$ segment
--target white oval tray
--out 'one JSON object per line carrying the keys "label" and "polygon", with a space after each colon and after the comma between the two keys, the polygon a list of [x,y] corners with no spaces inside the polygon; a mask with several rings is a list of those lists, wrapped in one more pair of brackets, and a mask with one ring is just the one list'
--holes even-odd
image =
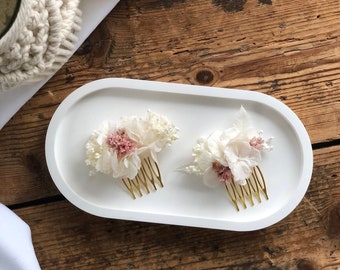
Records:
{"label": "white oval tray", "polygon": [[[55,183],[62,194],[73,204],[86,212],[103,217],[190,226],[240,231],[249,231],[263,228],[272,225],[287,216],[296,207],[303,197],[308,187],[312,173],[313,157],[309,136],[300,120],[287,106],[272,97],[256,92],[209,87],[126,79],[111,78],[95,81],[85,85],[76,90],[61,103],[50,122],[46,139],[46,155],[48,168]],[[110,119],[119,121],[121,116],[136,115],[145,115],[148,109],[166,116],[180,129],[179,138],[171,147],[162,151],[159,156],[159,164],[165,187],[135,200],[123,188],[121,182],[106,175],[89,176],[89,169],[85,164],[85,144],[92,131],[97,128],[102,121]],[[176,169],[191,162],[191,150],[198,137],[209,134],[214,130],[230,127],[241,105],[248,111],[256,128],[264,130],[266,136],[274,136],[274,150],[264,154],[261,167],[265,177],[270,200],[237,212],[228,198],[224,187],[211,189],[205,186],[199,177],[182,173]]]}

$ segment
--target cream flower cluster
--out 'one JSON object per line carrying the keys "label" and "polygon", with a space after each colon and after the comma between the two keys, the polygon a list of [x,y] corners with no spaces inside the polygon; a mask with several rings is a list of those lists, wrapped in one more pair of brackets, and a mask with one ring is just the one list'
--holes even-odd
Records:
{"label": "cream flower cluster", "polygon": [[263,137],[263,132],[255,129],[251,126],[249,115],[243,107],[241,107],[234,124],[231,128],[224,130],[217,130],[206,137],[201,137],[193,148],[192,154],[194,159],[193,164],[185,167],[184,171],[202,176],[205,184],[209,186],[215,186],[220,182],[228,183],[234,180],[235,184],[246,185],[246,180],[250,175],[253,167],[258,165],[261,160],[261,152],[271,150],[273,145],[271,145],[272,137],[265,140]]}
{"label": "cream flower cluster", "polygon": [[157,153],[161,151],[164,147],[169,146],[178,138],[178,129],[164,116],[160,115],[148,110],[146,117],[132,116],[122,117],[120,123],[115,123],[111,121],[106,121],[96,130],[92,133],[86,144],[86,153],[87,157],[85,161],[87,165],[92,167],[89,175],[92,175],[96,172],[100,172],[106,174],[111,174],[115,178],[122,178],[126,177],[132,179],[136,176],[141,166],[141,162],[143,158],[148,156],[157,162]]}

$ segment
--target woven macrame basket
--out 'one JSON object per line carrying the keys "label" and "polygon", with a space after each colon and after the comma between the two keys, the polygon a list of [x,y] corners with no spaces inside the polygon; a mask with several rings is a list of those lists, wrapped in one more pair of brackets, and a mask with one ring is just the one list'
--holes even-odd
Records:
{"label": "woven macrame basket", "polygon": [[79,8],[79,0],[21,0],[20,7],[16,18],[11,27],[0,40],[0,92],[24,83],[40,80],[53,73],[63,65],[71,55],[77,40],[75,33],[80,30],[81,22],[81,12]]}

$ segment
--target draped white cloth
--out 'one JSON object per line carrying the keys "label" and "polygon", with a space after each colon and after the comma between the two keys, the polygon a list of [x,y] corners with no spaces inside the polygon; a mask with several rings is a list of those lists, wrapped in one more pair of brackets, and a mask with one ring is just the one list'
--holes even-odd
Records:
{"label": "draped white cloth", "polygon": [[39,270],[41,269],[37,260],[32,241],[31,232],[30,227],[18,216],[12,211],[2,204],[0,204],[0,270]]}

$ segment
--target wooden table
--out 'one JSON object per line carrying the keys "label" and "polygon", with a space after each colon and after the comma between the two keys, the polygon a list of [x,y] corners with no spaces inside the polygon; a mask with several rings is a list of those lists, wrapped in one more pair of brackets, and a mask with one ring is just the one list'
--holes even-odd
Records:
{"label": "wooden table", "polygon": [[[273,269],[340,269],[340,36],[340,2],[336,0],[299,0],[295,1],[275,0],[198,0],[194,1],[178,0],[122,0],[96,29],[77,52],[41,90],[21,108],[0,132],[0,201],[12,209],[30,225],[36,253],[42,269]],[[49,174],[45,160],[44,145],[47,128],[53,113],[66,96],[80,86],[93,80],[108,77],[122,77],[250,90],[268,94],[280,100],[291,108],[303,122],[310,136],[314,151],[314,170],[309,189],[299,206],[285,219],[270,227],[252,232],[235,232],[107,219],[96,217],[83,212],[67,201],[56,188]]]}

